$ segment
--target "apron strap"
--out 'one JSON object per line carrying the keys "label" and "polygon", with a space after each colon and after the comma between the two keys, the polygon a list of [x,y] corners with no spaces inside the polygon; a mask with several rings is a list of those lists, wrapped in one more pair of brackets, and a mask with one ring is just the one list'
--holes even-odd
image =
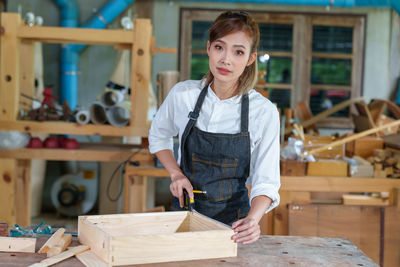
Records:
{"label": "apron strap", "polygon": [[241,132],[248,132],[248,127],[249,107],[249,103],[248,94],[246,94],[242,96],[241,111]]}
{"label": "apron strap", "polygon": [[187,137],[194,126],[196,122],[199,115],[200,110],[203,103],[206,95],[207,95],[208,86],[205,86],[202,90],[197,100],[194,110],[188,113],[189,120],[187,124],[181,139],[181,167],[182,169],[183,159],[183,153],[184,147]]}

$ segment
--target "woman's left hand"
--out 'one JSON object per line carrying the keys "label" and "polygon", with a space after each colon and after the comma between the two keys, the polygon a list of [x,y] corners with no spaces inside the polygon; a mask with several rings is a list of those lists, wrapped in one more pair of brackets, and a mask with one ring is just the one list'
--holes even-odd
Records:
{"label": "woman's left hand", "polygon": [[235,233],[232,237],[233,241],[237,243],[249,244],[254,242],[257,241],[260,235],[260,227],[258,223],[255,219],[250,217],[246,217],[237,221],[232,224],[232,229],[233,229]]}

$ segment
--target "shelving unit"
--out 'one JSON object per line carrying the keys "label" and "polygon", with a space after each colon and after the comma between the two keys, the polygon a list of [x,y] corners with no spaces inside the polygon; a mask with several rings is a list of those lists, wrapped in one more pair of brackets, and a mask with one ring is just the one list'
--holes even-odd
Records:
{"label": "shelving unit", "polygon": [[[151,55],[156,51],[152,34],[152,26],[149,19],[134,19],[134,31],[119,30],[52,27],[25,26],[19,14],[13,13],[2,13],[1,19],[0,74],[0,130],[7,131],[11,130],[29,133],[65,134],[86,135],[115,136],[147,136],[150,124],[147,120],[148,102],[149,95],[148,88],[151,77]],[[107,45],[112,45],[117,49],[131,49],[131,79],[130,83],[132,108],[130,112],[130,122],[128,126],[119,128],[109,125],[80,125],[70,122],[42,122],[18,120],[20,96],[21,91],[32,96],[33,88],[33,50],[34,42],[53,43],[73,43]],[[16,223],[23,225],[30,225],[30,159],[37,158],[52,160],[114,161],[125,161],[137,149],[129,146],[114,146],[81,144],[81,149],[75,151],[62,149],[21,149],[0,151],[0,220],[12,225]],[[131,159],[150,163],[153,159],[146,153],[139,152]]]}

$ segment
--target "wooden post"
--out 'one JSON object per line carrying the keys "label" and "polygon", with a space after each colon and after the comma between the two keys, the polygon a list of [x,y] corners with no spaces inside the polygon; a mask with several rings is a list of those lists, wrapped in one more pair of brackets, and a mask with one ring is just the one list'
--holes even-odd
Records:
{"label": "wooden post", "polygon": [[[17,173],[15,181],[15,209],[16,223],[23,226],[30,225],[31,223],[31,164],[31,160],[15,160],[16,162]],[[34,196],[37,197],[42,197],[40,196]]]}
{"label": "wooden post", "polygon": [[146,126],[147,120],[147,114],[149,98],[149,87],[151,79],[151,57],[150,53],[152,34],[152,27],[149,19],[135,19],[134,22],[135,28],[133,32],[133,38],[134,42],[132,46],[131,59],[131,102],[132,104],[130,126],[134,125],[135,127],[142,126]]}
{"label": "wooden post", "polygon": [[[17,37],[17,30],[21,23],[21,19],[19,15],[15,13],[3,13],[1,17],[0,56],[1,60],[0,65],[0,121],[15,121],[17,117],[19,97],[18,93],[19,89],[19,40]],[[6,222],[10,225],[16,223],[15,197],[16,175],[17,162],[13,159],[2,159],[0,163],[0,221]]]}

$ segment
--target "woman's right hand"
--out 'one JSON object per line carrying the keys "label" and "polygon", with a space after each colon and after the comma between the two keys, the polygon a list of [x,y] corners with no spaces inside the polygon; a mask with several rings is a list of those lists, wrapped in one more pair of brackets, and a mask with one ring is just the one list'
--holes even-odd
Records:
{"label": "woman's right hand", "polygon": [[183,195],[183,191],[185,188],[188,193],[190,198],[194,198],[193,192],[193,188],[189,180],[184,174],[180,173],[179,174],[172,176],[171,175],[171,179],[170,190],[173,195],[179,199],[180,206],[182,209],[184,204]]}

